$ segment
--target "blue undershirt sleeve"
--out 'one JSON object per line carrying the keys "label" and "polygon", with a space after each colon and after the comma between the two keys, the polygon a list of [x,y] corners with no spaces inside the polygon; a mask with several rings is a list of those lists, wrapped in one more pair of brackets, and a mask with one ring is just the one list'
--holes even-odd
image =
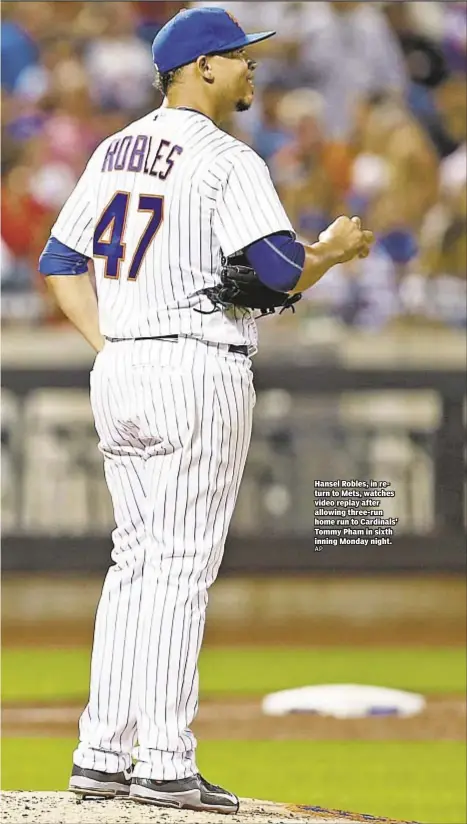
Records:
{"label": "blue undershirt sleeve", "polygon": [[255,270],[262,283],[272,289],[278,291],[290,291],[295,287],[302,273],[305,261],[305,248],[300,242],[294,240],[288,231],[272,234],[261,239],[246,247],[245,253],[250,264]]}
{"label": "blue undershirt sleeve", "polygon": [[39,272],[45,276],[54,275],[78,275],[87,273],[89,258],[64,244],[51,235],[39,259]]}

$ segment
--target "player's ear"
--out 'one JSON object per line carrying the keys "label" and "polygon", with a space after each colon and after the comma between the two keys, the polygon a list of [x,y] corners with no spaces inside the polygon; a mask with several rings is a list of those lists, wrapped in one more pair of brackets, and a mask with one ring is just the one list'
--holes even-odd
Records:
{"label": "player's ear", "polygon": [[197,59],[196,64],[197,70],[204,80],[210,83],[214,82],[214,75],[212,59],[208,56],[202,55]]}

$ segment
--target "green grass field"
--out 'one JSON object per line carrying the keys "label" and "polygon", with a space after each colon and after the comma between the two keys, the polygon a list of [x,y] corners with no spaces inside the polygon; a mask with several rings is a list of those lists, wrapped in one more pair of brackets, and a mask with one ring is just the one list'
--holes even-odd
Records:
{"label": "green grass field", "polygon": [[[295,803],[309,804],[418,821],[424,824],[465,824],[467,817],[465,802],[465,747],[461,742],[295,741],[200,741],[198,763],[207,776],[232,788],[241,795]],[[350,648],[290,649],[280,648],[254,649],[248,648],[204,649],[200,665],[202,693],[207,694],[232,693],[255,694],[312,683],[357,682],[390,686],[429,693],[464,692],[466,679],[465,652],[461,649],[421,648]],[[2,656],[3,672],[2,694],[5,701],[59,701],[86,698],[89,663],[89,650],[46,649],[42,650],[5,649]],[[74,739],[6,739],[2,747],[2,789],[62,789],[66,788]]]}

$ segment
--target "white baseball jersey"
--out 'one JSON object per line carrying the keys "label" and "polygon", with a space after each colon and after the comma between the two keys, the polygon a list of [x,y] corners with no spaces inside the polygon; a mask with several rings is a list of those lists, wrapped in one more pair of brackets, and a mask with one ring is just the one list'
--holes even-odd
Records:
{"label": "white baseball jersey", "polygon": [[[80,719],[80,742],[74,754],[75,765],[112,774],[129,768],[135,756],[135,777],[174,781],[196,774],[196,739],[190,727],[198,707],[198,657],[203,636],[208,590],[218,573],[248,451],[255,398],[250,358],[229,349],[229,344],[246,345],[250,354],[256,350],[256,326],[249,310],[200,314],[195,309],[213,310],[210,301],[196,292],[219,282],[222,249],[226,257],[273,231],[293,231],[278,199],[265,164],[251,149],[220,130],[206,117],[192,110],[162,108],[106,140],[97,150],[51,232],[60,241],[95,260],[101,333],[121,342],[107,342],[97,357],[91,375],[91,402],[104,461],[105,475],[114,506],[113,563],[106,578],[96,617],[89,702]],[[176,340],[132,340],[178,334]]]}
{"label": "white baseball jersey", "polygon": [[221,254],[230,255],[268,234],[279,231],[294,232],[272,183],[266,164],[251,148],[221,130],[207,117],[193,110],[162,107],[108,138],[98,147],[52,229],[53,237],[95,261],[101,334],[113,338],[132,338],[178,334],[214,342],[249,346],[250,354],[256,350],[256,326],[250,311],[235,311],[201,314],[213,309],[209,299],[196,293],[219,282]]}

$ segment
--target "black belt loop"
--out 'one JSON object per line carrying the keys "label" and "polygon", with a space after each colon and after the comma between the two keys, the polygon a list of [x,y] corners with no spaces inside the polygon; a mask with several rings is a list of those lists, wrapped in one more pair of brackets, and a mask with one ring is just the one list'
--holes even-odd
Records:
{"label": "black belt loop", "polygon": [[[141,337],[130,339],[126,339],[104,337],[106,341],[113,342],[137,341],[154,340],[176,340],[180,337],[174,333],[170,335],[149,337]],[[228,352],[233,353],[240,354],[246,356],[248,355],[248,347],[245,345],[234,345],[230,344],[232,345],[228,345]]]}
{"label": "black belt loop", "polygon": [[248,355],[248,347],[244,345],[229,345],[229,347],[228,351],[231,353],[235,353],[240,354],[246,356]]}

